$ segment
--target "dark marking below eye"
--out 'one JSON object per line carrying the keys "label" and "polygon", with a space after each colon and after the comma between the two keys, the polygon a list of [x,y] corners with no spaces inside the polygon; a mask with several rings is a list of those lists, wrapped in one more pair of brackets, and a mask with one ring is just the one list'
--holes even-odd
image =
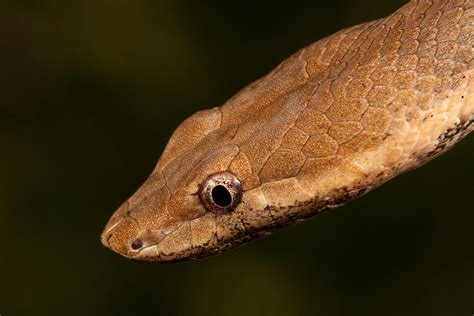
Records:
{"label": "dark marking below eye", "polygon": [[215,204],[216,204],[221,207],[226,207],[230,206],[232,202],[232,198],[231,194],[227,188],[221,185],[218,185],[212,189],[212,198]]}
{"label": "dark marking below eye", "polygon": [[143,241],[140,239],[136,239],[132,242],[131,247],[133,250],[137,250],[143,247]]}

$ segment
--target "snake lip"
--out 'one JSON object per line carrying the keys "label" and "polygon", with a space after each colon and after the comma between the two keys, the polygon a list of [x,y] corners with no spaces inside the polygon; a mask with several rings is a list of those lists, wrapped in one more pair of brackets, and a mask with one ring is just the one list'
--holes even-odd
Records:
{"label": "snake lip", "polygon": [[[147,256],[140,256],[147,251],[155,246],[156,253],[154,255],[160,258],[159,246],[164,240],[168,238],[183,225],[183,222],[174,225],[170,227],[160,229],[160,230],[147,231],[141,234],[143,236],[137,236],[131,244],[130,250],[126,256],[127,257],[140,260],[141,259],[147,261]],[[139,249],[133,249],[133,244],[136,240],[140,240],[143,244]]]}

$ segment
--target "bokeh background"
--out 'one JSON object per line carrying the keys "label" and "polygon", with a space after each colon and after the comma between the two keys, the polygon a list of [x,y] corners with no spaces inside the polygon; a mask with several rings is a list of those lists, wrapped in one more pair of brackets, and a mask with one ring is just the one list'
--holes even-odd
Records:
{"label": "bokeh background", "polygon": [[474,163],[474,136],[469,137],[445,155],[422,168],[399,177],[368,195],[341,208],[222,255],[191,263],[164,265],[136,263],[122,258],[103,247],[98,240],[101,230],[114,210],[137,189],[153,168],[172,132],[182,120],[198,110],[219,105],[248,83],[263,75],[296,50],[341,28],[387,15],[405,1],[356,0],[230,1],[140,0],[22,1],[1,0],[0,6],[0,312],[2,316],[27,315],[288,315],[472,315],[474,311]]}

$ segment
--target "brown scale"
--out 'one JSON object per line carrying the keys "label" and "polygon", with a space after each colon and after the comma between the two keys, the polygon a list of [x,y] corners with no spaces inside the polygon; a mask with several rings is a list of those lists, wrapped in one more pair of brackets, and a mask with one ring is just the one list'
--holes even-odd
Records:
{"label": "brown scale", "polygon": [[[214,254],[338,206],[371,190],[404,171],[417,167],[444,152],[472,130],[474,117],[473,49],[474,43],[474,0],[413,0],[388,17],[342,30],[295,53],[264,77],[247,86],[220,107],[199,112],[187,119],[177,128],[151,176],[136,193],[115,212],[101,235],[104,245],[124,256],[137,260],[165,262],[189,260]],[[201,202],[200,193],[206,179],[224,173],[243,195],[239,204],[225,212],[206,209]],[[223,195],[220,200],[232,202],[232,195]]]}

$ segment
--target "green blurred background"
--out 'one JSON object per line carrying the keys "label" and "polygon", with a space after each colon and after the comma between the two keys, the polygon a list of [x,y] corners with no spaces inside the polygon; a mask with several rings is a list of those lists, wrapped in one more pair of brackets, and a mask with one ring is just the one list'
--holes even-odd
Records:
{"label": "green blurred background", "polygon": [[183,315],[470,315],[474,312],[474,213],[473,209],[474,137],[469,137],[441,158],[414,172],[401,176],[366,196],[339,209],[222,255],[191,263],[166,265],[136,263],[122,258],[103,247],[98,240],[101,230],[116,207],[133,193],[152,170],[172,132],[182,120],[196,111],[221,104],[246,84],[263,75],[296,50],[341,28],[389,14],[404,2],[371,0],[215,1],[153,0],[11,1],[1,0],[0,5],[0,247],[0,315],[130,315],[134,314]]}

